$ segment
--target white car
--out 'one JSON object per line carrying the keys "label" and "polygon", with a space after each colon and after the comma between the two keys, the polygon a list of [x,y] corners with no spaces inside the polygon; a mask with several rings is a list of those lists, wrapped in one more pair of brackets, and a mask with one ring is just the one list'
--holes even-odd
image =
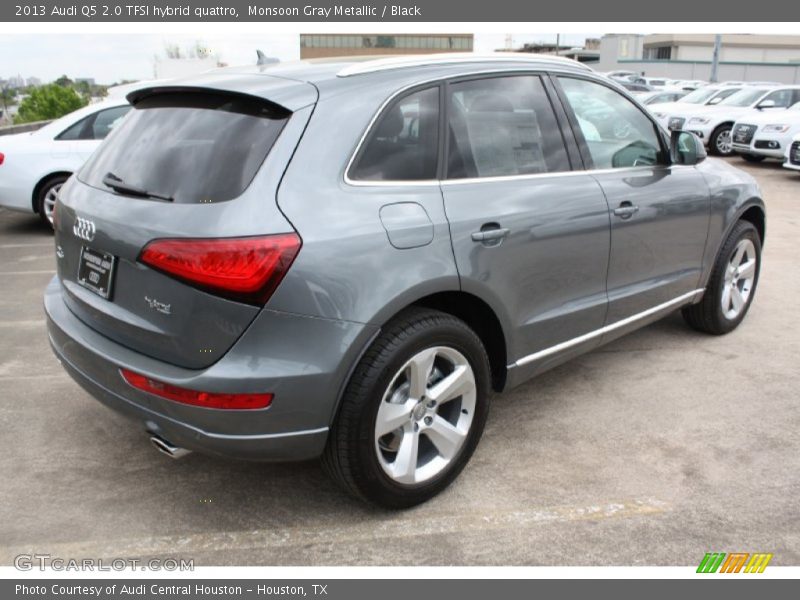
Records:
{"label": "white car", "polygon": [[746,160],[756,162],[769,158],[783,159],[795,135],[800,133],[800,102],[785,111],[753,111],[740,117],[733,126],[732,133],[733,150]]}
{"label": "white car", "polygon": [[755,109],[762,111],[775,112],[783,111],[800,100],[800,85],[775,87],[746,87],[713,106],[697,106],[686,109],[674,111],[669,117],[667,127],[671,130],[686,130],[694,133],[703,140],[710,153],[722,156],[730,156],[734,152],[731,135],[732,128],[737,119]]}
{"label": "white car", "polygon": [[35,131],[5,136],[0,136],[0,206],[13,210],[36,213],[52,227],[52,214],[59,189],[72,173],[81,167],[115,125],[125,116],[131,106],[123,97],[89,105],[65,116]]}
{"label": "white car", "polygon": [[800,134],[798,134],[793,137],[792,143],[787,148],[784,156],[785,160],[783,167],[790,169],[800,171]]}
{"label": "white car", "polygon": [[676,111],[687,110],[693,106],[713,105],[717,104],[726,98],[741,90],[743,86],[707,86],[690,92],[679,100],[673,102],[659,103],[652,103],[647,106],[648,109],[661,124],[666,128],[671,114]]}

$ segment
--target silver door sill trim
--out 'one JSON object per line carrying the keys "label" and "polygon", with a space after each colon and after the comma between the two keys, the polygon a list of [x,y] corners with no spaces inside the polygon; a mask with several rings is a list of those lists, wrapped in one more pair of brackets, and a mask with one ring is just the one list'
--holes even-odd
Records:
{"label": "silver door sill trim", "polygon": [[521,358],[506,367],[511,368],[522,366],[580,344],[610,332],[662,311],[685,302],[696,295],[705,291],[705,288],[699,288],[666,302],[596,330],[561,343],[539,351]]}

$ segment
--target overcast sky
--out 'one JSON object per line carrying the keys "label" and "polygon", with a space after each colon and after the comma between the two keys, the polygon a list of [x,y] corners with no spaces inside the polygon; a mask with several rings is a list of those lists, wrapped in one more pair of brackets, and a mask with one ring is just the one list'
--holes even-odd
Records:
{"label": "overcast sky", "polygon": [[[93,78],[99,83],[108,84],[125,79],[145,79],[153,77],[154,57],[163,57],[165,45],[176,44],[183,48],[193,46],[198,41],[211,48],[229,65],[241,65],[255,62],[255,48],[262,49],[267,55],[286,60],[298,59],[299,55],[298,39],[296,35],[254,34],[203,36],[157,34],[98,35],[94,34],[3,34],[0,38],[0,56],[4,57],[0,66],[0,78],[6,79],[12,76],[37,77],[48,83],[65,73],[71,78]],[[475,40],[475,51],[483,52],[505,47],[505,34],[478,34]],[[523,34],[512,34],[514,46],[533,41],[555,42],[555,34]],[[598,33],[561,35],[562,44],[581,45],[586,37],[599,37]]]}

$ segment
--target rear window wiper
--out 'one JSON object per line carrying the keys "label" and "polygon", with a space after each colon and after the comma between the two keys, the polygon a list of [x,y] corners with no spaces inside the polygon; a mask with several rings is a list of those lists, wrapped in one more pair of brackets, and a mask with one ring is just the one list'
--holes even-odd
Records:
{"label": "rear window wiper", "polygon": [[102,183],[116,192],[127,195],[139,197],[156,199],[168,202],[173,202],[175,198],[154,193],[140,187],[126,183],[120,178],[110,171],[102,178]]}

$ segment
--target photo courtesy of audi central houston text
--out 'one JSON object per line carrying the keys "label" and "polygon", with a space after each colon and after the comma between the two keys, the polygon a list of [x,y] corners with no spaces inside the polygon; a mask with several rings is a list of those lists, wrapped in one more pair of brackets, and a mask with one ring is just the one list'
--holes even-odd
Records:
{"label": "photo courtesy of audi central houston text", "polygon": [[511,389],[545,370],[681,308],[688,326],[713,335],[728,333],[744,320],[757,290],[766,212],[756,180],[731,166],[708,159],[700,137],[686,130],[669,133],[619,85],[574,61],[557,57],[459,54],[226,69],[129,92],[130,112],[86,164],[59,187],[51,218],[55,232],[57,272],[44,294],[48,331],[53,350],[71,377],[102,403],[131,417],[161,452],[176,457],[191,451],[258,460],[318,459],[344,491],[383,507],[406,508],[436,496],[458,476],[479,444],[493,393]]}

